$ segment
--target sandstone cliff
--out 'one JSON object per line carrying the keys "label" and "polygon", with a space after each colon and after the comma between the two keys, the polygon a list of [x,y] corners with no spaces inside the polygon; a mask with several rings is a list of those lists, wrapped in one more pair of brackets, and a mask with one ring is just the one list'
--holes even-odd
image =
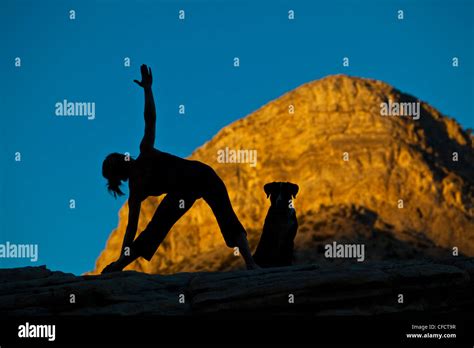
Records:
{"label": "sandstone cliff", "polygon": [[[367,243],[367,260],[411,258],[422,256],[448,256],[452,247],[458,247],[461,254],[474,256],[474,222],[472,214],[473,201],[474,155],[472,137],[454,120],[443,115],[427,103],[421,102],[419,120],[408,117],[384,117],[380,115],[380,104],[384,102],[416,102],[416,98],[403,93],[380,81],[337,75],[303,85],[264,106],[260,109],[222,129],[213,139],[196,150],[190,157],[210,164],[225,181],[237,214],[248,231],[252,247],[256,246],[269,204],[263,192],[263,184],[274,181],[292,181],[301,187],[295,202],[300,228],[296,239],[297,263],[326,262],[321,252],[322,245],[329,241],[354,241]],[[182,271],[222,270],[242,267],[241,261],[225,245],[211,210],[200,200],[172,230],[150,263],[140,259],[127,268],[150,273],[172,273]],[[126,203],[119,212],[119,224],[110,236],[105,249],[97,260],[94,272],[98,272],[118,256],[127,221],[128,209]],[[217,151],[227,148],[257,150],[258,160],[256,167],[245,164],[217,163]],[[143,203],[139,224],[139,232],[144,229],[161,199],[150,197]],[[453,153],[458,153],[458,161],[453,161]],[[399,208],[399,200],[403,200],[403,208]],[[345,152],[349,160],[343,161]]]}

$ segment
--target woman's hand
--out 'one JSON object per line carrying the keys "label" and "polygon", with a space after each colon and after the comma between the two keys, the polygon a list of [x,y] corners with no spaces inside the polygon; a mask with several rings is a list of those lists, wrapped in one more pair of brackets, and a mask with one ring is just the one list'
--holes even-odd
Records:
{"label": "woman's hand", "polygon": [[118,262],[116,261],[111,263],[102,270],[101,274],[102,274],[110,273],[120,271],[122,270],[118,268],[117,264]]}
{"label": "woman's hand", "polygon": [[151,88],[152,82],[152,73],[151,68],[147,67],[147,65],[143,64],[140,69],[141,71],[141,75],[142,81],[134,80],[134,82],[138,84],[140,86],[145,89],[147,88]]}

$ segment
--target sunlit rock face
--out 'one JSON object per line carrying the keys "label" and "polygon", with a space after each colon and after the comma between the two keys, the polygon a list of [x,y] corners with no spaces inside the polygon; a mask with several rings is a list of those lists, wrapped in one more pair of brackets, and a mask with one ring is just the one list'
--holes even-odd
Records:
{"label": "sunlit rock face", "polygon": [[[364,243],[366,247],[366,261],[385,259],[398,259],[452,255],[454,246],[459,254],[474,255],[474,222],[472,214],[473,200],[474,154],[471,135],[454,120],[443,115],[431,106],[380,81],[337,75],[305,84],[267,104],[251,114],[225,127],[189,157],[210,164],[226,183],[235,211],[248,232],[252,249],[258,241],[269,204],[263,189],[263,184],[274,181],[289,181],[299,185],[300,190],[294,202],[300,226],[295,242],[296,263],[326,262],[346,262],[324,258],[324,246],[335,240],[344,243]],[[127,268],[152,273],[224,270],[243,267],[242,261],[225,244],[210,208],[201,199],[173,228],[151,261],[139,259]],[[111,234],[103,251],[98,258],[93,273],[99,272],[118,257],[127,222],[128,208],[126,203],[120,211],[118,226]],[[146,227],[162,197],[149,197],[142,205],[138,234]],[[402,106],[413,105],[412,113],[419,107],[418,115],[405,116],[387,115],[382,109],[388,105],[391,112],[396,104]],[[232,150],[248,150],[256,158],[239,158],[248,163],[222,163],[222,159],[232,161]]]}

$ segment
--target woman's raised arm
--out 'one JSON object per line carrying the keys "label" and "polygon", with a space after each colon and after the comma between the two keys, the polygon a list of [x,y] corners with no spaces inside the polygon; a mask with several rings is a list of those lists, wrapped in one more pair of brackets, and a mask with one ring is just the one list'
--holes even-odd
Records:
{"label": "woman's raised arm", "polygon": [[140,144],[140,151],[143,152],[154,148],[155,137],[156,117],[156,112],[153,94],[151,86],[152,86],[152,73],[151,69],[145,65],[141,65],[141,73],[142,81],[134,80],[135,84],[136,83],[144,89],[145,101],[144,113],[145,125],[145,129],[144,136]]}

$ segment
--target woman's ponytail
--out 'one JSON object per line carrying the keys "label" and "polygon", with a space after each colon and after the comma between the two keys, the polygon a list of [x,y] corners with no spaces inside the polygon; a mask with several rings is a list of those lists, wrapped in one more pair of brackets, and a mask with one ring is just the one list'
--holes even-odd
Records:
{"label": "woman's ponytail", "polygon": [[108,179],[107,186],[108,191],[112,194],[113,194],[116,199],[117,197],[118,196],[122,196],[125,194],[121,191],[120,187],[122,183],[123,182],[119,179]]}

